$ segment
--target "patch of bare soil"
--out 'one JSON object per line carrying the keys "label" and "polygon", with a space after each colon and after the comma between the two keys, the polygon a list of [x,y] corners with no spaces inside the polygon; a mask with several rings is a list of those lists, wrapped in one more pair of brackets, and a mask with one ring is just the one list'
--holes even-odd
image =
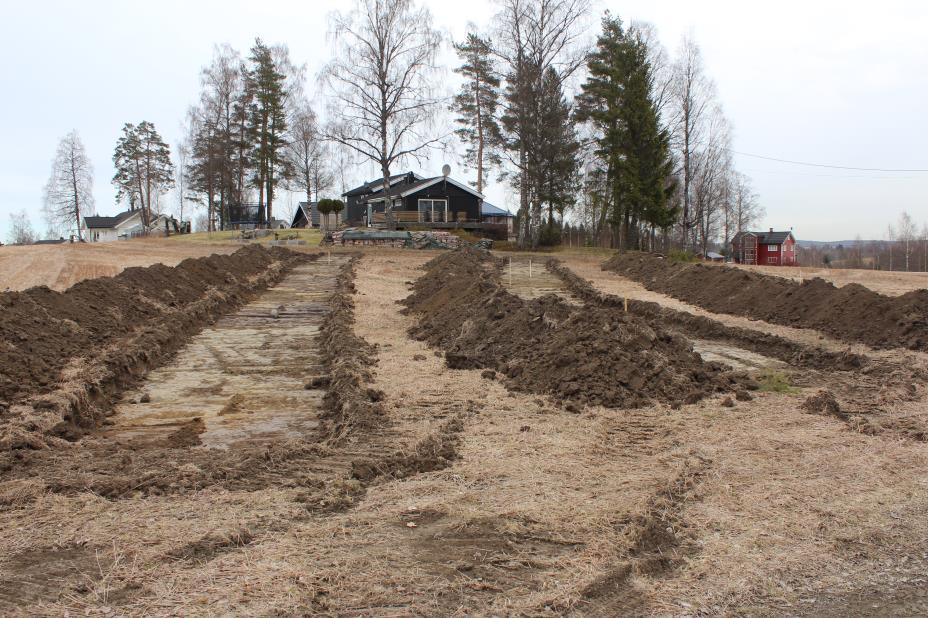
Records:
{"label": "patch of bare soil", "polygon": [[841,287],[817,278],[798,283],[791,280],[738,268],[674,262],[647,254],[627,252],[617,254],[603,264],[603,270],[612,270],[641,283],[648,289],[664,293],[714,312],[748,316],[776,324],[819,330],[844,341],[863,343],[875,348],[905,347],[914,350],[928,350],[928,289],[914,290],[895,297],[886,296],[854,283]]}
{"label": "patch of bare soil", "polygon": [[426,265],[426,274],[415,283],[412,294],[403,303],[421,319],[411,334],[445,351],[446,361],[451,368],[486,368],[500,373],[513,388],[584,404],[623,408],[640,407],[656,400],[677,405],[695,402],[711,394],[756,386],[749,377],[728,371],[722,364],[704,362],[684,338],[670,333],[640,317],[591,306],[579,310],[553,294],[527,301],[508,292],[499,282],[499,264],[487,254],[474,250],[460,250],[439,256]]}
{"label": "patch of bare soil", "polygon": [[85,280],[61,293],[42,287],[0,294],[0,445],[8,449],[35,448],[76,439],[101,422],[113,397],[181,347],[190,335],[246,301],[251,295],[278,281],[295,264],[315,257],[275,248],[271,251],[253,245],[230,254],[185,260],[175,268],[159,265],[143,268],[129,268],[113,278]]}

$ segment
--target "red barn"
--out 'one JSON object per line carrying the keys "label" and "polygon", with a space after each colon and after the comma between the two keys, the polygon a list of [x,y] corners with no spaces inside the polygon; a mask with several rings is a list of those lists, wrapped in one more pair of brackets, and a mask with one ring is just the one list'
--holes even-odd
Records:
{"label": "red barn", "polygon": [[748,231],[737,234],[732,241],[732,257],[736,263],[754,265],[794,266],[798,264],[795,238],[791,231],[778,232],[770,228],[769,232]]}

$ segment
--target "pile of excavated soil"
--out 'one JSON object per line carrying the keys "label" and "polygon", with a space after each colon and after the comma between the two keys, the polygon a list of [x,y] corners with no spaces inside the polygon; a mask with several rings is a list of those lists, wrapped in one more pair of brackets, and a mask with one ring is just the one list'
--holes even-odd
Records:
{"label": "pile of excavated soil", "polygon": [[330,300],[331,310],[327,315],[320,330],[320,345],[324,367],[328,374],[315,379],[306,387],[323,386],[327,389],[324,399],[324,432],[330,441],[337,441],[345,438],[348,434],[360,429],[372,429],[385,421],[381,401],[383,394],[367,386],[373,381],[371,367],[376,364],[376,348],[354,333],[354,304],[353,300],[356,257],[351,259],[339,275],[336,282],[336,290]]}
{"label": "pile of excavated soil", "polygon": [[712,393],[736,390],[753,382],[743,375],[729,372],[720,364],[703,361],[684,337],[673,335],[632,314],[622,314],[598,306],[573,307],[553,294],[526,301],[506,291],[499,283],[499,264],[483,252],[466,249],[441,255],[426,265],[426,274],[413,285],[413,292],[404,302],[408,309],[419,316],[419,324],[412,329],[412,335],[444,350],[447,364],[453,368],[485,368],[501,373],[512,389],[548,395],[572,402],[621,408],[639,407],[655,401],[677,404],[692,403]]}
{"label": "pile of excavated soil", "polygon": [[110,396],[160,362],[183,344],[188,335],[244,302],[249,295],[277,281],[293,264],[312,257],[276,248],[270,250],[251,245],[232,254],[185,260],[175,267],[159,266],[128,268],[116,276],[85,280],[60,293],[44,287],[0,294],[0,443],[9,447],[42,447],[44,433],[69,439],[78,438],[82,430],[97,424]]}
{"label": "pile of excavated soil", "polygon": [[601,292],[557,260],[552,258],[546,263],[547,269],[560,278],[571,293],[584,301],[624,310],[627,302],[628,311],[660,324],[672,330],[676,330],[688,337],[726,341],[744,349],[785,361],[794,366],[849,371],[859,369],[869,363],[867,358],[849,351],[835,352],[802,344],[774,335],[744,328],[728,326],[710,318],[672,309],[653,302],[637,300],[629,300]]}
{"label": "pile of excavated soil", "polygon": [[787,326],[816,329],[844,341],[864,343],[876,348],[906,347],[915,350],[928,350],[928,290],[915,290],[897,297],[884,296],[858,284],[849,284],[839,288],[819,278],[797,283],[791,280],[736,268],[686,263],[676,263],[647,254],[629,252],[616,255],[603,264],[603,269],[617,272],[643,284],[647,289],[663,293],[714,312],[745,316]]}

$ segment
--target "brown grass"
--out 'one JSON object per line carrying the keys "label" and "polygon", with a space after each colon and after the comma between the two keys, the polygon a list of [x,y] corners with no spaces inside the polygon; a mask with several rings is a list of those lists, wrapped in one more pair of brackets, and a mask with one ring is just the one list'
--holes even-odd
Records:
{"label": "brown grass", "polygon": [[[379,347],[374,388],[384,391],[384,411],[409,453],[452,418],[463,418],[457,459],[450,468],[375,483],[352,509],[341,512],[307,512],[299,486],[244,492],[210,488],[172,495],[106,500],[88,493],[66,496],[46,493],[40,483],[0,483],[0,495],[13,498],[0,512],[0,573],[15,569],[30,554],[54,547],[89,547],[94,560],[74,563],[87,575],[84,592],[70,588],[29,609],[43,615],[115,609],[124,614],[253,614],[294,613],[340,615],[537,615],[572,612],[586,615],[813,614],[825,598],[840,613],[845,596],[877,584],[868,601],[881,604],[924,571],[928,520],[928,490],[922,477],[928,458],[924,443],[857,434],[836,419],[803,413],[801,403],[811,391],[760,394],[729,409],[716,398],[675,411],[661,405],[628,412],[597,408],[569,415],[541,398],[511,393],[476,370],[449,370],[429,348],[405,335],[412,320],[395,305],[432,252],[371,251],[358,265],[355,332]],[[926,416],[917,400],[898,406],[899,415]],[[660,568],[648,567],[657,551],[673,558]],[[609,593],[621,580],[621,595]]]}

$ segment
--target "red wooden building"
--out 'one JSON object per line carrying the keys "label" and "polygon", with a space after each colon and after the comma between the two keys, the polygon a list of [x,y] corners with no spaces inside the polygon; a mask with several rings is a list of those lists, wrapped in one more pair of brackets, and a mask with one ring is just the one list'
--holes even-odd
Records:
{"label": "red wooden building", "polygon": [[736,263],[756,265],[798,266],[796,242],[791,231],[777,232],[770,228],[769,232],[748,231],[737,234],[732,241],[732,257]]}

